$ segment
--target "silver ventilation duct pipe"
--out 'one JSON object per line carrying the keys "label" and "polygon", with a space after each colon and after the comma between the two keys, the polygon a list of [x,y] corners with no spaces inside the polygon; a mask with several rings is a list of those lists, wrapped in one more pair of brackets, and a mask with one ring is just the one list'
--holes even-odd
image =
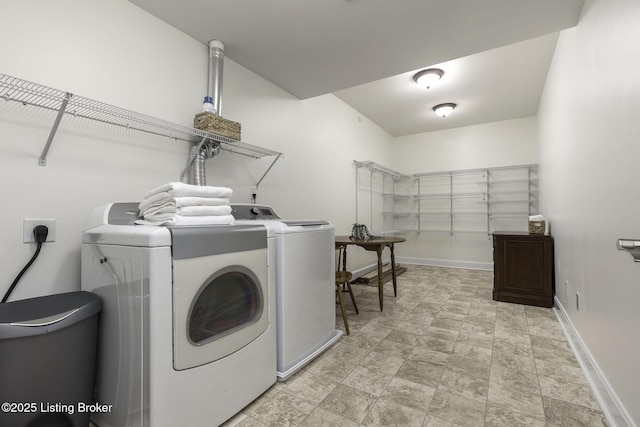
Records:
{"label": "silver ventilation duct pipe", "polygon": [[190,157],[193,157],[193,161],[190,168],[189,175],[189,183],[196,185],[206,186],[206,173],[205,162],[206,158],[204,153],[205,149],[205,146],[198,152],[194,153],[197,149],[197,145],[194,145],[191,150]]}
{"label": "silver ventilation duct pipe", "polygon": [[217,40],[211,40],[209,43],[209,67],[208,94],[212,99],[215,112],[213,113],[221,117],[222,97],[223,69],[224,63],[224,44]]}
{"label": "silver ventilation duct pipe", "polygon": [[212,142],[208,141],[199,148],[197,144],[191,148],[191,152],[189,158],[193,158],[189,171],[189,181],[191,184],[206,186],[206,172],[205,161],[219,154],[219,145]]}
{"label": "silver ventilation duct pipe", "polygon": [[[207,96],[211,97],[214,108],[214,114],[221,116],[222,96],[223,68],[224,62],[224,44],[220,41],[212,39],[209,43],[209,67]],[[219,145],[213,141],[208,141],[203,144],[194,145],[191,150],[189,158],[191,162],[189,169],[189,183],[196,185],[206,185],[206,172],[205,161],[213,157],[219,153]]]}

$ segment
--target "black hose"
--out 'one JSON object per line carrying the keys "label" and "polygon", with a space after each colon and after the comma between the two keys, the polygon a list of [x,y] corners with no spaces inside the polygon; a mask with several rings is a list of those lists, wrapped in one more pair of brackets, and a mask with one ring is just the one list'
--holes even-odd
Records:
{"label": "black hose", "polygon": [[16,277],[1,301],[1,303],[5,303],[16,286],[18,282],[22,276],[33,263],[39,254],[42,246],[42,242],[38,242],[36,251],[30,260]]}

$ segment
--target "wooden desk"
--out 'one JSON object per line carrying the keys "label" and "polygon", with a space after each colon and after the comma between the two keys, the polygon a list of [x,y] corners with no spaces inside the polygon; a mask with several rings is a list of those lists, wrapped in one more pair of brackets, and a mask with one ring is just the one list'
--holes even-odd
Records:
{"label": "wooden desk", "polygon": [[[335,239],[336,246],[341,245],[356,245],[368,251],[375,251],[377,254],[378,285],[380,310],[383,311],[383,283],[382,260],[382,253],[385,247],[389,247],[391,255],[391,267],[394,296],[397,296],[397,279],[395,265],[394,244],[406,241],[407,238],[395,236],[384,236],[378,239],[357,240],[353,240],[348,236],[336,236]],[[346,268],[346,251],[343,260],[343,269]]]}

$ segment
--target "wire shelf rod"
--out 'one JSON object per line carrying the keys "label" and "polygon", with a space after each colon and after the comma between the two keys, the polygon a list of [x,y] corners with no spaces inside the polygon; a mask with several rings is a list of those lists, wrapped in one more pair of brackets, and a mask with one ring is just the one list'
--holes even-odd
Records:
{"label": "wire shelf rod", "polygon": [[357,168],[366,168],[371,171],[379,172],[391,176],[395,179],[403,178],[408,176],[399,172],[392,170],[376,163],[372,161],[358,161],[354,160],[353,162]]}

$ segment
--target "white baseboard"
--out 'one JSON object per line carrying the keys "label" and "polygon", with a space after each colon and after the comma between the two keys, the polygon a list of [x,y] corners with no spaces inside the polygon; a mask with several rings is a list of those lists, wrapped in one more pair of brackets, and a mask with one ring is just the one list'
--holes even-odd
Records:
{"label": "white baseboard", "polygon": [[[377,263],[374,263],[352,271],[354,279],[364,275],[372,271],[377,269]],[[389,263],[390,263],[390,258],[388,259],[383,259],[382,261],[383,265]],[[397,264],[399,264],[398,261]]]}
{"label": "white baseboard", "polygon": [[556,315],[568,341],[588,381],[601,408],[605,415],[609,424],[613,427],[637,427],[637,426],[621,402],[612,388],[575,328],[561,303],[558,298],[554,298],[555,304],[554,310]]}
{"label": "white baseboard", "polygon": [[[493,271],[493,263],[478,262],[435,259],[412,258],[408,257],[396,257],[396,264],[407,264],[422,265],[440,267],[466,269],[490,271]],[[374,263],[352,271],[354,278],[357,278],[372,271],[377,269],[377,264]],[[383,265],[390,263],[390,258],[382,259]]]}
{"label": "white baseboard", "polygon": [[432,266],[441,267],[452,268],[469,269],[478,270],[493,271],[493,262],[486,262],[466,261],[442,259],[429,259],[421,258],[401,257],[397,257],[395,262],[401,263]]}

